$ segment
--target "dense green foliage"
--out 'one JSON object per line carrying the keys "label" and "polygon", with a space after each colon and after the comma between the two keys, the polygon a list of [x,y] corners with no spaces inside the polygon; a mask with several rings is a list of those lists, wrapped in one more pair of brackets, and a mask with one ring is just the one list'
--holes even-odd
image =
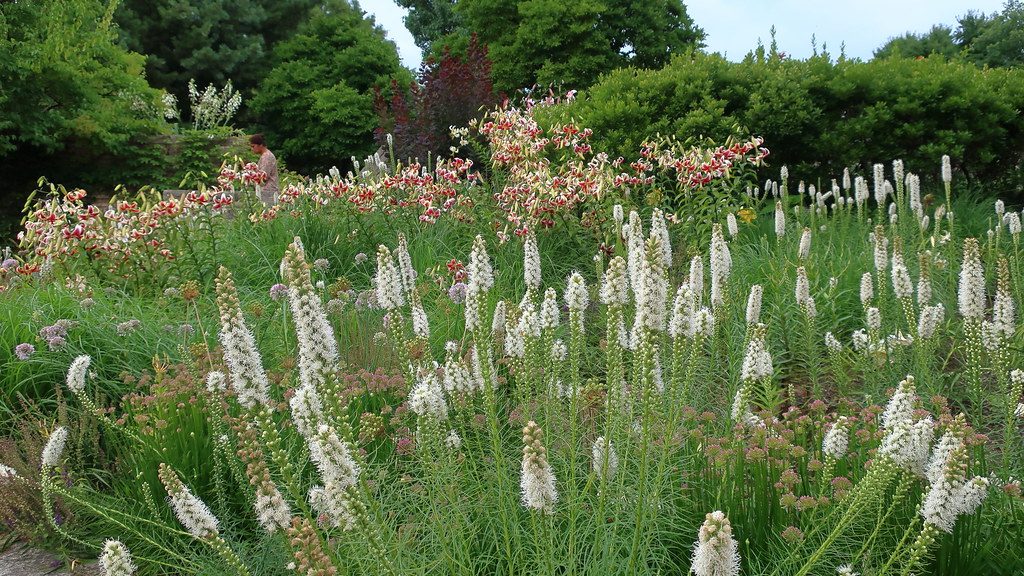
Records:
{"label": "dense green foliage", "polygon": [[704,33],[693,21],[681,0],[638,1],[634,0],[589,0],[578,2],[563,2],[556,0],[525,0],[514,2],[500,0],[420,1],[407,0],[399,3],[410,10],[406,22],[420,47],[431,46],[437,55],[445,45],[462,48],[471,34],[476,34],[488,48],[496,89],[509,93],[536,85],[556,85],[565,90],[585,88],[603,73],[625,65],[656,68],[665,64],[673,54],[703,45]]}
{"label": "dense green foliage", "polygon": [[946,62],[937,57],[919,60],[891,59],[864,62],[818,56],[805,61],[791,60],[760,52],[734,64],[719,56],[696,53],[677,58],[662,70],[641,71],[630,68],[612,72],[575,102],[554,110],[557,118],[572,117],[595,130],[596,147],[629,158],[640,142],[654,134],[673,135],[683,139],[702,135],[720,139],[741,129],[748,133],[770,136],[771,164],[799,166],[803,173],[823,178],[842,173],[843,167],[868,165],[879,159],[900,156],[917,165],[932,163],[945,152],[958,159],[956,167],[974,182],[1007,179],[1015,197],[1020,195],[1019,168],[1024,151],[1008,144],[1024,138],[1024,120],[1018,112],[1024,105],[1024,72],[1002,69],[983,70],[963,62]]}
{"label": "dense green foliage", "polygon": [[290,166],[302,172],[324,172],[334,165],[345,166],[350,156],[362,158],[374,151],[373,133],[377,119],[373,106],[373,87],[389,86],[392,79],[400,79],[403,85],[411,79],[408,71],[401,66],[394,43],[386,39],[384,32],[357,8],[344,1],[332,1],[316,9],[309,20],[296,35],[281,43],[273,50],[275,64],[261,84],[252,106],[267,136],[269,147],[287,160]]}
{"label": "dense green foliage", "polygon": [[194,78],[201,87],[210,84],[222,85],[229,80],[247,97],[269,70],[268,61],[273,45],[291,36],[318,2],[313,0],[206,0],[185,2],[137,0],[121,0],[115,15],[123,44],[131,50],[146,55],[146,75],[152,85],[176,94],[180,102],[184,101],[189,80]]}
{"label": "dense green foliage", "polygon": [[1012,67],[1024,64],[1024,4],[1019,0],[1008,0],[1001,12],[988,15],[972,10],[958,18],[956,30],[944,25],[936,25],[926,34],[917,34],[909,32],[902,36],[890,39],[887,43],[875,51],[875,58],[898,57],[920,57],[937,54],[950,59],[957,57],[980,66],[997,67]]}

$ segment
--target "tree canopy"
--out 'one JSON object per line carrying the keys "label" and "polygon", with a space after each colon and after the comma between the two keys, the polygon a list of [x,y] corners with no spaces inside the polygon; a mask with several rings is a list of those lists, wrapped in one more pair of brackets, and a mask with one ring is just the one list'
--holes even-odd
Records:
{"label": "tree canopy", "polygon": [[657,68],[667,63],[672,54],[703,46],[705,32],[694,24],[681,0],[582,0],[571,2],[556,0],[399,0],[400,5],[409,9],[406,23],[421,48],[439,55],[445,45],[464,47],[470,34],[475,33],[488,48],[496,90],[509,93],[536,85],[558,84],[564,89],[588,87],[602,74],[622,66]]}
{"label": "tree canopy", "polygon": [[390,86],[393,78],[404,84],[411,80],[411,74],[401,66],[395,44],[386,38],[384,31],[357,7],[343,0],[330,0],[314,10],[308,22],[293,36],[277,45],[273,54],[274,65],[260,85],[252,104],[257,122],[268,136],[268,145],[287,160],[289,167],[307,172],[325,171],[334,165],[344,166],[350,156],[366,157],[374,148],[373,134],[377,118],[373,105],[373,87]]}

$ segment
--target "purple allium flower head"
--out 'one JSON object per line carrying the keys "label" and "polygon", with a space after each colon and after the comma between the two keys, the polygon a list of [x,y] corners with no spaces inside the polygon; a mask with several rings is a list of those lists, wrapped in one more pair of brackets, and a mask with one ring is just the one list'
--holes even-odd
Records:
{"label": "purple allium flower head", "polygon": [[9,270],[15,268],[18,264],[17,260],[11,258],[7,258],[0,264],[0,268],[5,270]]}
{"label": "purple allium flower head", "polygon": [[59,349],[63,347],[66,343],[66,339],[62,336],[58,335],[55,335],[47,339],[47,343],[49,350],[54,351]]}
{"label": "purple allium flower head", "polygon": [[456,304],[460,304],[465,301],[467,292],[467,285],[462,282],[457,282],[450,287],[448,291],[449,298]]}
{"label": "purple allium flower head", "polygon": [[282,298],[287,295],[288,289],[286,285],[279,283],[273,285],[270,289],[270,296],[274,301],[278,301]]}
{"label": "purple allium flower head", "polygon": [[368,256],[365,253],[361,252],[357,254],[356,254],[354,258],[354,260],[357,265],[360,264],[364,263],[368,260]]}
{"label": "purple allium flower head", "polygon": [[32,344],[28,343],[21,343],[14,348],[14,352],[17,357],[21,360],[27,360],[35,352],[35,348]]}

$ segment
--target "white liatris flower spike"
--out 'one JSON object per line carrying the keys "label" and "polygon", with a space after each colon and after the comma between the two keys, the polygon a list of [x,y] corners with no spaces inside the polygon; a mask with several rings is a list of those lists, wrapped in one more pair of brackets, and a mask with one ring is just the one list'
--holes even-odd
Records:
{"label": "white liatris flower spike", "polygon": [[326,485],[333,485],[343,488],[353,486],[357,483],[360,472],[359,466],[352,457],[350,445],[341,439],[333,428],[325,424],[320,424],[317,429],[314,436],[309,440],[310,457],[316,465]]}
{"label": "white liatris flower spike", "polygon": [[758,324],[755,328],[747,347],[741,370],[741,381],[746,382],[755,382],[773,376],[773,369],[772,358],[766,347],[765,338],[766,328],[764,324]]}
{"label": "white liatris flower spike", "polygon": [[898,423],[912,423],[914,407],[917,399],[915,382],[913,375],[909,375],[899,383],[881,417],[882,427],[887,430],[893,429]]}
{"label": "white liatris flower spike", "polygon": [[451,429],[445,439],[445,444],[447,448],[453,451],[458,451],[461,447],[461,443],[462,441],[460,436],[455,429]]}
{"label": "white liatris flower spike", "polygon": [[760,318],[762,305],[763,291],[763,286],[756,284],[751,286],[746,308],[746,325],[753,326],[760,322]]}
{"label": "white liatris flower spike", "polygon": [[627,304],[629,297],[627,275],[627,263],[622,257],[616,256],[610,260],[601,284],[599,297],[602,303],[611,306],[621,306]]}
{"label": "white liatris flower spike", "polygon": [[979,246],[978,241],[972,237],[964,240],[964,255],[959,277],[958,294],[958,308],[961,315],[966,319],[980,321],[984,315],[986,302],[984,272],[980,259]]}
{"label": "white liatris flower spike", "polygon": [[724,289],[731,272],[732,260],[728,245],[724,238],[720,224],[714,223],[712,227],[712,233],[710,247],[711,302],[714,307],[722,306],[724,300]]}
{"label": "white liatris flower spike", "polygon": [[[310,267],[306,261],[304,251],[299,242],[294,242],[286,251],[283,263],[285,280],[288,285],[288,300],[296,333],[298,346],[299,382],[319,385],[325,381],[327,373],[337,368],[339,355],[332,327],[326,313],[321,298],[312,288]],[[396,276],[396,290],[401,297],[401,287]]]}
{"label": "white liatris flower spike", "polygon": [[909,299],[913,297],[913,283],[903,258],[902,253],[894,250],[892,258],[891,279],[896,297],[902,299]]}
{"label": "white liatris flower spike", "polygon": [[693,330],[693,336],[710,337],[714,330],[714,316],[710,308],[706,307],[702,307],[695,311],[692,322]]}
{"label": "white liatris flower spike", "polygon": [[814,298],[809,296],[806,300],[803,305],[805,313],[809,319],[813,319],[817,317],[817,313],[816,304]]}
{"label": "white liatris flower spike", "polygon": [[408,249],[408,244],[405,235],[400,233],[398,236],[398,246],[395,253],[398,262],[398,266],[402,288],[406,295],[411,297],[415,289],[415,281],[418,274],[413,267]]}
{"label": "white liatris flower spike", "polygon": [[855,179],[854,185],[855,191],[854,193],[856,204],[861,207],[868,199],[870,195],[869,188],[864,178],[860,176]]}
{"label": "white liatris flower spike", "polygon": [[966,449],[961,445],[948,452],[942,462],[936,481],[932,483],[920,509],[926,525],[930,525],[946,533],[951,533],[957,519],[962,509],[964,476],[966,465],[961,461],[967,458]]}
{"label": "white liatris flower spike", "polygon": [[13,478],[17,477],[18,475],[15,469],[3,464],[0,464],[0,479]]}
{"label": "white liatris flower spike", "polygon": [[541,336],[542,326],[539,312],[534,302],[534,296],[531,290],[528,290],[519,305],[520,311],[520,315],[516,330],[517,330],[521,337],[530,337],[537,338]]}
{"label": "white liatris flower spike", "polygon": [[560,312],[556,292],[554,288],[548,288],[545,292],[544,298],[541,305],[540,318],[540,325],[542,329],[553,329],[559,326],[560,319]]}
{"label": "white liatris flower spike", "polygon": [[873,278],[870,272],[866,272],[861,276],[860,289],[860,301],[865,308],[868,307],[874,297],[874,289]]}
{"label": "white liatris flower spike", "polygon": [[216,282],[217,302],[220,315],[221,327],[219,338],[224,351],[223,355],[232,387],[240,404],[249,410],[259,404],[266,405],[270,403],[269,382],[252,332],[245,323],[233,278],[227,268],[221,267]]}
{"label": "white liatris flower spike", "polygon": [[837,460],[842,458],[846,453],[848,447],[849,435],[849,424],[848,419],[844,416],[840,416],[824,437],[822,450],[823,454]]}
{"label": "white liatris flower spike", "polygon": [[693,295],[688,284],[684,283],[677,290],[673,303],[672,314],[669,321],[668,328],[669,336],[673,339],[681,337],[692,337],[692,326],[694,310]]}
{"label": "white liatris flower spike", "polygon": [[960,496],[960,511],[961,515],[970,515],[974,513],[987,496],[990,484],[989,478],[980,476],[975,476],[961,487]]}
{"label": "white liatris flower spike", "polygon": [[432,418],[437,421],[445,421],[448,416],[448,408],[444,399],[443,390],[437,374],[436,368],[422,370],[408,398],[408,405],[410,410],[419,416]]}
{"label": "white liatris flower spike", "polygon": [[158,474],[168,494],[168,501],[180,522],[190,534],[197,538],[204,539],[211,539],[217,537],[219,533],[219,522],[207,505],[192,493],[189,488],[185,486],[175,472],[165,463],[161,463]]}
{"label": "white liatris flower spike", "polygon": [[535,234],[531,231],[525,236],[524,247],[524,277],[526,286],[539,291],[541,284],[541,270],[540,255]]}
{"label": "white liatris flower spike", "polygon": [[928,463],[926,476],[929,482],[933,484],[940,481],[945,472],[945,468],[949,458],[953,453],[961,449],[964,445],[960,431],[955,429],[945,432],[934,448],[932,452]]}
{"label": "white liatris flower spike", "polygon": [[781,201],[777,201],[775,211],[775,235],[780,238],[785,235],[786,223],[786,218],[782,203]]}
{"label": "white liatris flower spike", "polygon": [[875,229],[873,236],[874,258],[874,263],[876,271],[883,272],[888,268],[888,248],[889,240],[884,234],[884,228],[879,224]]}
{"label": "white liatris flower spike", "polygon": [[735,214],[733,213],[728,213],[726,219],[727,225],[727,229],[730,237],[735,238],[738,234],[738,226]]}
{"label": "white liatris flower spike", "polygon": [[554,360],[563,361],[567,358],[568,350],[567,346],[562,339],[558,339],[553,342],[552,341],[551,356]]}
{"label": "white liatris flower spike", "polygon": [[942,155],[942,162],[941,175],[943,182],[947,184],[951,183],[952,177],[952,171],[950,157],[947,155]]}
{"label": "white liatris flower spike", "polygon": [[918,337],[924,339],[928,339],[933,336],[937,327],[944,319],[944,306],[940,303],[932,306],[926,306],[921,309],[918,324]]}
{"label": "white liatris flower spike", "polygon": [[131,556],[126,546],[117,540],[109,540],[105,542],[102,552],[99,557],[99,562],[101,570],[103,576],[134,576],[137,567],[133,564]]}
{"label": "white liatris flower spike", "polygon": [[1015,304],[1011,292],[1009,262],[1005,257],[1000,257],[998,264],[997,285],[993,305],[993,323],[1002,336],[1007,339],[1012,338],[1016,331]]}
{"label": "white liatris flower spike", "polygon": [[733,421],[751,427],[756,427],[763,426],[764,422],[752,413],[749,397],[749,387],[742,386],[735,394],[730,413]]}
{"label": "white liatris flower spike", "polygon": [[909,192],[909,207],[919,220],[923,215],[923,204],[921,200],[920,187],[920,180],[915,174],[908,174],[906,178],[907,187]]}
{"label": "white liatris flower spike", "polygon": [[899,184],[905,183],[904,182],[905,177],[904,168],[903,160],[897,159],[892,162],[893,168],[893,180]]}
{"label": "white liatris flower spike", "polygon": [[824,338],[826,347],[829,351],[834,352],[840,352],[842,349],[842,345],[835,337],[832,332],[827,332]]}
{"label": "white liatris flower spike", "polygon": [[876,202],[879,206],[883,206],[885,201],[884,184],[885,181],[884,176],[884,165],[880,164],[873,164],[873,179],[874,193]]}
{"label": "white liatris flower spike", "polygon": [[226,377],[224,373],[220,371],[215,370],[208,373],[205,380],[207,391],[212,394],[220,393],[226,391]]}
{"label": "white liatris flower spike", "polygon": [[618,463],[618,457],[610,440],[608,440],[603,436],[599,436],[594,442],[592,448],[592,470],[601,479],[607,482],[612,480],[616,474]]}
{"label": "white liatris flower spike", "polygon": [[503,333],[505,329],[507,308],[507,304],[503,299],[496,304],[492,320],[491,331],[492,329],[492,334],[496,334]]}
{"label": "white liatris flower spike", "polygon": [[844,191],[849,191],[851,187],[851,178],[849,168],[844,168],[842,180],[842,187]]}
{"label": "white liatris flower spike", "polygon": [[1005,213],[1005,205],[1002,199],[997,199],[994,206],[997,217],[1002,220]]}
{"label": "white liatris flower spike", "polygon": [[613,218],[616,223],[618,227],[621,227],[624,221],[624,212],[623,208],[621,204],[617,204],[613,206]]}
{"label": "white liatris flower spike", "polygon": [[425,340],[429,338],[429,321],[426,313],[423,308],[418,296],[419,295],[415,295],[413,301],[411,309],[412,326],[414,335],[418,338]]}
{"label": "white liatris flower spike", "polygon": [[308,440],[316,430],[323,418],[322,402],[314,385],[310,383],[299,385],[289,402],[293,422],[298,432]]}
{"label": "white liatris flower spike", "polygon": [[634,294],[640,291],[642,268],[646,259],[642,220],[636,211],[631,211],[629,215],[629,223],[624,232],[626,242],[628,277],[629,285]]}
{"label": "white liatris flower spike", "polygon": [[68,430],[65,426],[60,426],[51,433],[41,455],[42,468],[55,468],[59,466],[69,434]]}
{"label": "white liatris flower spike", "polygon": [[640,326],[656,331],[661,331],[665,329],[667,313],[666,308],[669,288],[666,268],[660,255],[659,241],[652,237],[647,244],[647,257],[640,269],[639,291],[635,292],[637,314],[635,327]]}
{"label": "white liatris flower spike", "polygon": [[484,295],[493,285],[494,281],[493,270],[486,249],[486,245],[481,235],[476,235],[467,268],[468,283],[466,294],[465,319],[466,332],[472,332],[482,328],[480,315]]}
{"label": "white liatris flower spike", "polygon": [[650,237],[657,239],[661,257],[663,264],[666,269],[672,265],[672,254],[671,241],[664,214],[660,209],[656,208],[652,211],[651,222],[651,228]]}
{"label": "white liatris flower spike", "polygon": [[785,165],[783,165],[780,170],[780,179],[784,181],[788,181],[789,175],[788,167]]}
{"label": "white liatris flower spike", "polygon": [[987,320],[983,320],[981,326],[981,338],[984,348],[989,352],[993,354],[997,353],[1000,349],[1002,344],[1002,335],[996,324]]}
{"label": "white liatris flower spike", "polygon": [[537,510],[549,515],[554,513],[554,506],[557,502],[558,496],[555,485],[555,477],[546,457],[546,449],[543,444],[543,433],[540,427],[531,419],[523,429],[523,454],[520,485],[521,489],[521,498],[523,506],[532,509]]}
{"label": "white liatris flower spike", "polygon": [[810,297],[809,290],[809,282],[806,273],[805,267],[801,266],[797,268],[795,294],[796,301],[798,305],[804,305]]}
{"label": "white liatris flower spike", "polygon": [[589,303],[589,293],[584,277],[578,272],[574,271],[569,277],[566,284],[566,289],[564,294],[564,298],[566,305],[570,311],[581,312],[585,311]]}
{"label": "white liatris flower spike", "polygon": [[737,541],[732,536],[731,524],[723,512],[716,511],[706,515],[705,520],[700,529],[691,560],[691,572],[696,576],[737,576],[740,572],[740,558]]}
{"label": "white liatris flower spike", "polygon": [[692,258],[690,264],[689,283],[691,291],[693,295],[695,306],[700,306],[702,302],[702,298],[704,286],[704,267],[702,257],[698,255]]}
{"label": "white liatris flower spike", "polygon": [[920,306],[924,306],[930,303],[932,295],[931,277],[930,279],[931,256],[930,252],[925,251],[920,254],[919,259],[919,263],[920,273],[917,285],[917,301]]}
{"label": "white liatris flower spike", "polygon": [[1021,234],[1022,226],[1020,214],[1016,212],[1009,212],[1004,217],[1009,233],[1016,238]]}
{"label": "white liatris flower spike", "polygon": [[866,324],[869,330],[879,331],[881,327],[881,318],[879,310],[877,307],[869,307],[866,312]]}
{"label": "white liatris flower spike", "polygon": [[76,395],[84,392],[86,378],[91,360],[90,356],[86,355],[80,355],[73,360],[69,368],[66,379],[67,386]]}
{"label": "white liatris flower spike", "polygon": [[380,307],[387,310],[392,310],[403,307],[405,302],[400,274],[389,249],[383,244],[378,246],[377,257],[377,270],[375,280],[377,302]]}
{"label": "white liatris flower spike", "polygon": [[798,258],[801,260],[806,260],[809,256],[811,241],[811,228],[805,227],[801,235],[798,250]]}

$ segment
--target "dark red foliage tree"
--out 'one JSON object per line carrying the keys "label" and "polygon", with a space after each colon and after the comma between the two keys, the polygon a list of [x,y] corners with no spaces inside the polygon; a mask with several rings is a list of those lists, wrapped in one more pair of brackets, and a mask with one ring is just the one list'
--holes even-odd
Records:
{"label": "dark red foliage tree", "polygon": [[376,90],[375,107],[379,116],[379,125],[375,133],[379,143],[385,145],[388,133],[393,135],[396,160],[403,162],[418,158],[425,163],[428,156],[448,155],[452,140],[450,134],[450,126],[463,127],[479,117],[497,102],[491,79],[491,68],[486,46],[480,44],[474,34],[464,54],[455,54],[446,47],[440,59],[430,58],[423,63],[418,73],[418,77],[405,92],[393,81],[390,101],[384,97],[381,90]]}

